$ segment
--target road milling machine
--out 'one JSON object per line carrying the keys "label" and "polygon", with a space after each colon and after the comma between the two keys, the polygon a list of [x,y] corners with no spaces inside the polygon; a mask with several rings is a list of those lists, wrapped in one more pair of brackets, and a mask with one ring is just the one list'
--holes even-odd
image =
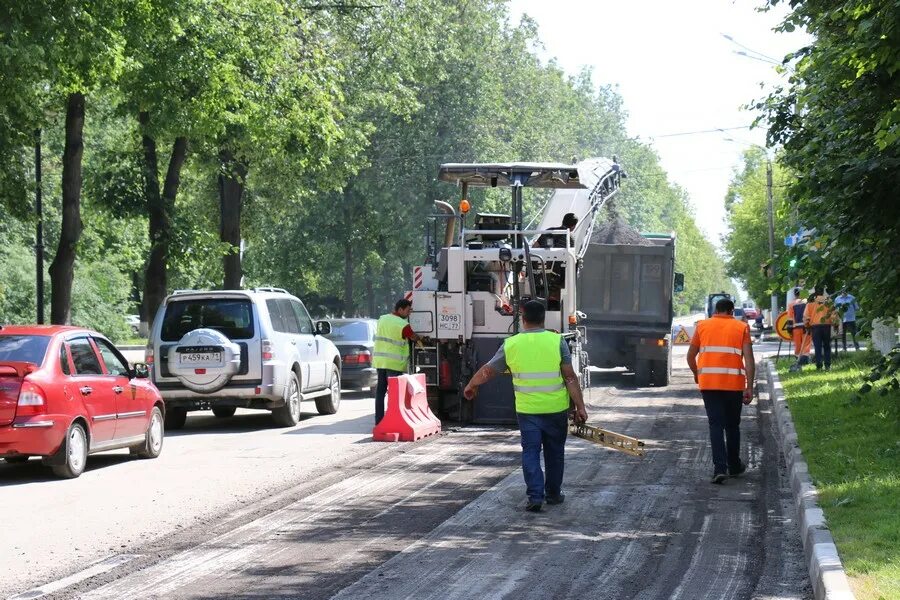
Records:
{"label": "road milling machine", "polygon": [[[618,192],[624,173],[615,159],[595,158],[572,164],[540,163],[483,164],[443,164],[438,179],[460,187],[459,211],[446,202],[435,201],[438,210],[429,222],[426,235],[427,257],[424,265],[413,267],[412,312],[409,320],[414,331],[430,340],[425,347],[413,349],[413,369],[425,374],[431,407],[442,419],[475,424],[514,424],[516,420],[513,390],[510,375],[501,375],[482,386],[475,402],[464,400],[462,390],[473,374],[492,358],[505,339],[521,330],[521,305],[532,298],[543,302],[547,309],[545,327],[560,332],[570,346],[575,371],[581,375],[582,387],[589,383],[588,356],[584,347],[585,333],[578,321],[584,316],[578,311],[577,274],[591,237],[597,210]],[[471,209],[468,191],[475,187],[508,188],[511,196],[508,214],[480,213]],[[535,227],[530,229],[524,224],[523,197],[526,188],[553,189]],[[579,218],[572,232],[560,225],[568,212]]]}

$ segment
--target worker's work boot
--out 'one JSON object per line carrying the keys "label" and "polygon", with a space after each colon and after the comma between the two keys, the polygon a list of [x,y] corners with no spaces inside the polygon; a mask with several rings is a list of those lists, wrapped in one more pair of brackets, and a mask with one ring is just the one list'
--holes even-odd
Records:
{"label": "worker's work boot", "polygon": [[542,512],[542,502],[533,502],[529,500],[526,505],[525,510],[529,512]]}
{"label": "worker's work boot", "polygon": [[549,505],[555,505],[562,504],[565,499],[565,494],[559,494],[555,496],[547,496],[544,501]]}
{"label": "worker's work boot", "polygon": [[746,465],[742,462],[735,467],[729,467],[728,472],[729,476],[734,477],[738,477],[746,471]]}

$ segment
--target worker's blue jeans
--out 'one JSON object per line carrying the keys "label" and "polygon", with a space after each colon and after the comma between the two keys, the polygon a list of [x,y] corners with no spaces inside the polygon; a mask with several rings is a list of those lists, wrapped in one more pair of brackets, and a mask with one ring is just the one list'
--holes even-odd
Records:
{"label": "worker's blue jeans", "polygon": [[[531,414],[517,413],[518,422],[521,435],[522,455],[522,465],[528,499],[534,503],[543,503],[545,496],[552,497],[560,495],[564,471],[564,455],[568,426],[567,410],[558,413],[540,414]],[[540,460],[542,448],[546,473],[546,483]]]}
{"label": "worker's blue jeans", "polygon": [[385,413],[385,398],[388,387],[388,378],[391,377],[403,375],[404,372],[378,368],[377,371],[377,383],[375,397],[375,421],[376,425],[381,421]]}
{"label": "worker's blue jeans", "polygon": [[707,390],[701,390],[702,395],[708,418],[712,457],[714,466],[714,473],[726,473],[729,468],[733,470],[739,467],[741,463],[739,455],[740,445],[740,419],[743,405],[742,401],[743,391]]}

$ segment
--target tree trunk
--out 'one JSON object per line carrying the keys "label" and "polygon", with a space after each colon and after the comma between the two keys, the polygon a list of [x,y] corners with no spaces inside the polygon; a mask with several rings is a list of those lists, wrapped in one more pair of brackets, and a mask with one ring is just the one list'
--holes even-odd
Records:
{"label": "tree trunk", "polygon": [[376,302],[373,279],[372,274],[370,269],[367,269],[365,282],[368,311],[368,318],[376,318],[377,312]]}
{"label": "tree trunk", "polygon": [[[175,139],[162,192],[160,194],[158,175],[158,163],[155,139],[145,131],[142,137],[145,159],[145,190],[149,223],[149,236],[151,244],[145,275],[144,295],[142,309],[142,321],[146,320],[149,329],[152,325],[159,307],[168,292],[168,260],[172,235],[172,226],[176,196],[180,183],[180,173],[186,158],[187,150],[187,140],[184,136]],[[142,126],[146,127],[149,123],[149,115],[142,111],[140,118]]]}
{"label": "tree trunk", "polygon": [[241,237],[241,220],[242,198],[248,168],[246,164],[236,159],[230,150],[221,150],[220,155],[223,171],[218,177],[220,198],[220,240],[230,245],[230,252],[223,257],[224,276],[223,289],[241,289],[242,271],[240,251]]}
{"label": "tree trunk", "polygon": [[354,314],[355,306],[353,295],[354,293],[354,280],[353,239],[352,233],[353,225],[352,194],[349,187],[344,189],[343,197],[344,237],[343,245],[344,255],[344,308],[346,317]]}
{"label": "tree trunk", "polygon": [[51,324],[66,324],[70,322],[72,289],[77,246],[83,227],[80,215],[80,197],[82,181],[83,131],[85,116],[85,99],[83,94],[75,92],[68,95],[65,128],[65,144],[63,156],[62,181],[62,219],[58,249],[49,269],[51,284]]}
{"label": "tree trunk", "polygon": [[395,298],[391,283],[391,266],[388,259],[390,253],[386,251],[387,247],[386,241],[383,237],[379,236],[378,241],[378,247],[382,249],[384,261],[382,267],[382,280],[381,285],[384,296],[384,301],[388,311],[393,310],[394,305],[399,298]]}

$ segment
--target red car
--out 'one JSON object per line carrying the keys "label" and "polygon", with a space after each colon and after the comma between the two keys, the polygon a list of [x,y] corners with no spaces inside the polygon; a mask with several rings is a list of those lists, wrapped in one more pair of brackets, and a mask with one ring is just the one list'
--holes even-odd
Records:
{"label": "red car", "polygon": [[128,447],[134,455],[145,458],[156,458],[162,450],[164,431],[164,404],[158,391],[149,380],[147,366],[139,363],[133,369],[110,341],[96,332],[76,327],[35,325],[31,326],[0,326],[0,456],[8,463],[26,462],[30,456],[41,456],[59,477],[76,478],[84,471],[87,454]]}

